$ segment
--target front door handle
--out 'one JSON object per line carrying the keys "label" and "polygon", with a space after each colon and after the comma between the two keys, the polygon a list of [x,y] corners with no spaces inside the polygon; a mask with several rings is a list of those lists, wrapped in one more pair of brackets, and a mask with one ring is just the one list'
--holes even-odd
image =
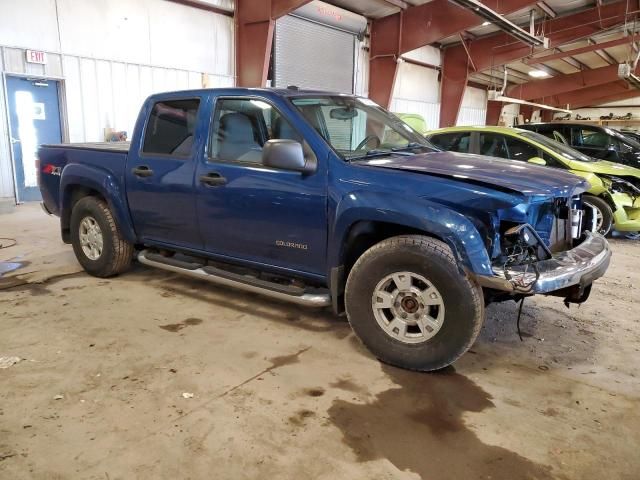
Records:
{"label": "front door handle", "polygon": [[152,176],[154,172],[149,167],[145,165],[141,165],[141,166],[136,167],[131,170],[133,174],[139,177],[148,177]]}
{"label": "front door handle", "polygon": [[227,183],[227,179],[216,172],[210,172],[199,177],[201,183],[210,186],[218,186],[223,185]]}

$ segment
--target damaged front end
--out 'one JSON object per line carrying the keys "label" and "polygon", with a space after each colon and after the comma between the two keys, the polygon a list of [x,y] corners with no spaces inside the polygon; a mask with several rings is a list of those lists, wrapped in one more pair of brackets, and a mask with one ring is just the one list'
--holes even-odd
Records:
{"label": "damaged front end", "polygon": [[595,217],[592,208],[582,204],[579,196],[567,199],[559,199],[527,207],[525,214],[532,223],[522,223],[500,220],[499,241],[495,246],[492,267],[494,276],[477,276],[478,282],[484,287],[490,301],[521,298],[528,295],[543,294],[564,297],[566,303],[582,303],[588,299],[593,281],[602,276],[608,268],[611,253],[607,240],[601,235],[593,233]]}

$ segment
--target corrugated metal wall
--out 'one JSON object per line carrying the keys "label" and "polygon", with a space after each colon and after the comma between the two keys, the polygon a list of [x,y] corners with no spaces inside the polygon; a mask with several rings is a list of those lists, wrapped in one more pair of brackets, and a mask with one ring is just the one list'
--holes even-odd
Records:
{"label": "corrugated metal wall", "polygon": [[[399,65],[397,77],[391,104],[391,110],[398,113],[414,113],[423,116],[429,129],[435,129],[439,127],[440,96],[440,83],[438,79],[439,71],[406,62]],[[486,120],[487,95],[485,90],[468,87],[465,91],[457,123],[459,125],[484,125]],[[405,55],[407,57],[425,63],[437,66],[441,65],[440,51],[433,47],[423,47]]]}
{"label": "corrugated metal wall", "polygon": [[[125,130],[131,135],[140,105],[149,94],[163,91],[193,88],[234,86],[233,46],[233,18],[174,3],[154,0],[104,0],[98,3],[73,0],[23,0],[17,3],[10,0],[0,0],[0,74],[34,75],[63,79],[68,141],[103,141],[106,128]],[[4,89],[0,87],[0,198],[14,196],[13,180]],[[25,61],[26,48],[47,51],[47,65],[30,64]],[[226,7],[232,4],[229,0],[216,0],[216,4]],[[29,23],[20,20],[29,17]]]}

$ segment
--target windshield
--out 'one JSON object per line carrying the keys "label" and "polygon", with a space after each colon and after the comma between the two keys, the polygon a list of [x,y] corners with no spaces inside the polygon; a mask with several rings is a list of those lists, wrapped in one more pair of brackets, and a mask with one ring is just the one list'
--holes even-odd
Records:
{"label": "windshield", "polygon": [[541,134],[534,132],[524,132],[519,135],[535,141],[541,144],[557,153],[565,159],[570,161],[593,162],[599,161],[599,160],[588,156],[564,144],[551,139]]}
{"label": "windshield", "polygon": [[343,159],[352,160],[376,155],[402,154],[407,155],[418,153],[437,151],[424,137],[401,120],[368,99],[344,96],[295,97],[291,101],[311,124]]}
{"label": "windshield", "polygon": [[626,132],[621,132],[613,129],[605,128],[605,131],[616,138],[626,143],[630,146],[635,150],[640,150],[640,144],[635,138],[635,137],[631,131],[629,137]]}

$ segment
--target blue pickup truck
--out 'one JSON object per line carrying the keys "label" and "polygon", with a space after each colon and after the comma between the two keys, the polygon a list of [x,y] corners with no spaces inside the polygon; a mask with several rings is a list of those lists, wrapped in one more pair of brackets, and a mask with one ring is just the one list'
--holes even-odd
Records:
{"label": "blue pickup truck", "polygon": [[143,105],[130,144],[75,144],[42,146],[39,152],[39,178],[45,211],[60,216],[62,239],[72,245],[79,262],[92,276],[109,277],[126,271],[132,261],[310,307],[332,307],[337,314],[345,313],[357,336],[380,360],[409,369],[432,371],[451,364],[471,347],[483,324],[485,304],[539,294],[557,295],[574,304],[587,300],[593,281],[604,274],[611,256],[607,240],[591,231],[595,215],[580,201],[588,183],[564,171],[511,161],[439,151],[410,126],[364,97],[292,89],[211,89],[166,93],[150,96]]}

